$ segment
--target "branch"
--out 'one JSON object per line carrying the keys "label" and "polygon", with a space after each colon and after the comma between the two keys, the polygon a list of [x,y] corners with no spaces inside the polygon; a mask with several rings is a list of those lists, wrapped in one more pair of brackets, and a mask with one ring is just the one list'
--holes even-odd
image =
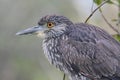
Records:
{"label": "branch", "polygon": [[63,79],[64,80],[65,80],[65,76],[66,76],[64,72]]}
{"label": "branch", "polygon": [[119,26],[120,24],[120,5],[119,3],[118,10],[118,21],[117,26]]}
{"label": "branch", "polygon": [[107,0],[105,1],[98,6],[88,17],[85,21],[86,24],[88,21],[96,11],[106,3],[110,0]]}
{"label": "branch", "polygon": [[120,32],[117,30],[119,29],[117,29],[108,22],[108,20],[107,20],[101,10],[100,12],[102,16],[105,21],[109,26],[111,28],[120,35]]}

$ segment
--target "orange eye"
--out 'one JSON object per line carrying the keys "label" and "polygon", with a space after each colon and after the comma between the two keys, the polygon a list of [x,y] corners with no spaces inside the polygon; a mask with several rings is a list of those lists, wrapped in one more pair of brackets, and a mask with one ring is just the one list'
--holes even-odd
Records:
{"label": "orange eye", "polygon": [[48,22],[47,25],[48,28],[50,28],[54,27],[54,23],[50,22]]}

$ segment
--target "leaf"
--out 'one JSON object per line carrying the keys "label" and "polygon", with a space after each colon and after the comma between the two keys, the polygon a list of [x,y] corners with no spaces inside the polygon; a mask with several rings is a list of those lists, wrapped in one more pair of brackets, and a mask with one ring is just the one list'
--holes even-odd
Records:
{"label": "leaf", "polygon": [[113,23],[114,22],[118,21],[118,19],[112,19]]}
{"label": "leaf", "polygon": [[120,35],[118,34],[114,34],[116,35],[112,35],[116,40],[120,42]]}
{"label": "leaf", "polygon": [[120,0],[117,0],[119,4],[120,4]]}
{"label": "leaf", "polygon": [[94,0],[92,1],[98,5],[100,5],[101,4],[103,0]]}
{"label": "leaf", "polygon": [[110,0],[106,3],[111,4],[112,4],[114,3]]}
{"label": "leaf", "polygon": [[[93,2],[97,4],[98,5],[99,5],[104,1],[106,0],[93,0]],[[114,3],[110,0],[108,0],[107,2],[108,4],[112,4]]]}
{"label": "leaf", "polygon": [[118,14],[118,17],[120,17],[120,11]]}

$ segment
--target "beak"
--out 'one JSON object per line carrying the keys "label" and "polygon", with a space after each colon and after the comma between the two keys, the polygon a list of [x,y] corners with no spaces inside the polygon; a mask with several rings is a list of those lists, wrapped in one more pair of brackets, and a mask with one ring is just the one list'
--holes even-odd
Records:
{"label": "beak", "polygon": [[34,26],[36,27],[32,27],[21,31],[16,33],[16,35],[23,35],[32,34],[43,31],[45,29],[41,26]]}

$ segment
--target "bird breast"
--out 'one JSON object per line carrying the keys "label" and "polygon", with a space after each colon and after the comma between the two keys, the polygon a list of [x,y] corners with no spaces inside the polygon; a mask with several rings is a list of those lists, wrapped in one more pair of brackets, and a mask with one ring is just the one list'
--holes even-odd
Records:
{"label": "bird breast", "polygon": [[55,38],[49,38],[51,39],[48,38],[43,41],[43,47],[44,53],[48,60],[51,64],[56,64],[61,61],[62,60],[60,60],[62,55],[59,51],[59,49],[61,37],[57,37]]}
{"label": "bird breast", "polygon": [[59,50],[61,49],[59,49],[60,47],[60,43],[61,39],[67,40],[68,38],[65,36],[59,36],[61,37],[51,38],[50,39],[48,38],[44,39],[43,43],[43,47],[44,53],[46,57],[50,63],[51,64],[55,65],[57,67],[61,70],[62,70],[63,64],[62,52],[61,54]]}

